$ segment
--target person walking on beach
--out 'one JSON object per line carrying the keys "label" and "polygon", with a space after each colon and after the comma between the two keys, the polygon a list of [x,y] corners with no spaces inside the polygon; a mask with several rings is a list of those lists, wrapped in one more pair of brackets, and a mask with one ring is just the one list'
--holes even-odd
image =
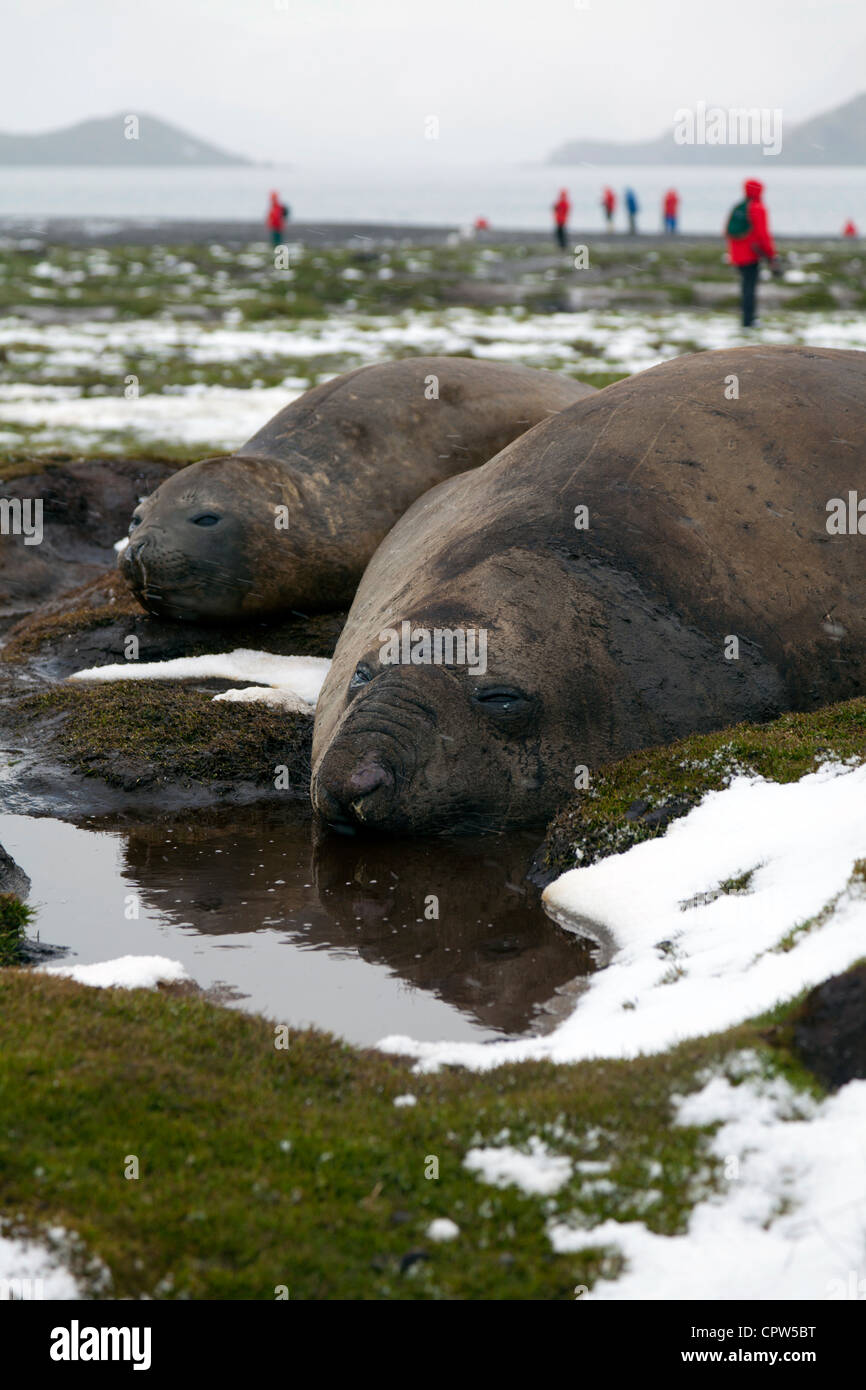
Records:
{"label": "person walking on beach", "polygon": [[270,195],[270,201],[266,220],[273,247],[279,246],[282,242],[286,218],[290,214],[287,206],[282,204],[276,192],[272,191]]}
{"label": "person walking on beach", "polygon": [[568,196],[567,191],[563,189],[560,193],[557,201],[553,206],[555,229],[555,238],[560,248],[566,249],[567,225],[571,205]]}
{"label": "person walking on beach", "polygon": [[633,189],[629,188],[625,192],[625,205],[629,223],[629,235],[637,235],[637,215],[639,211],[639,204],[635,193]]}
{"label": "person walking on beach", "polygon": [[752,327],[756,320],[756,291],[761,259],[766,259],[775,278],[781,277],[781,271],[775,246],[770,230],[767,209],[762,200],[763,186],[759,181],[750,178],[744,185],[745,198],[732,209],[726,229],[730,262],[739,269],[741,280],[742,323],[744,327]]}
{"label": "person walking on beach", "polygon": [[616,203],[616,195],[610,187],[606,187],[603,191],[601,203],[605,216],[607,228],[609,232],[613,232],[613,222]]}
{"label": "person walking on beach", "polygon": [[665,195],[663,202],[664,229],[666,234],[674,234],[677,230],[679,196],[675,189],[670,189]]}

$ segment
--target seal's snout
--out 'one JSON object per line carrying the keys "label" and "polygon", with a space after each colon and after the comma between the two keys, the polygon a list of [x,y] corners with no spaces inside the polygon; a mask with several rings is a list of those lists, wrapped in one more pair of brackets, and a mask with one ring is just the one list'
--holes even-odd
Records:
{"label": "seal's snout", "polygon": [[119,566],[129,579],[139,582],[142,578],[142,562],[143,554],[146,548],[146,538],[138,536],[134,530],[129,542],[119,554],[118,559]]}
{"label": "seal's snout", "polygon": [[315,802],[317,810],[330,825],[339,830],[348,831],[360,824],[374,824],[390,801],[395,787],[395,774],[380,753],[370,751],[345,768],[335,767],[321,772],[315,783]]}
{"label": "seal's snout", "polygon": [[363,756],[349,775],[347,785],[351,793],[355,794],[355,799],[365,798],[381,787],[393,789],[394,783],[394,776],[378,754],[368,753]]}

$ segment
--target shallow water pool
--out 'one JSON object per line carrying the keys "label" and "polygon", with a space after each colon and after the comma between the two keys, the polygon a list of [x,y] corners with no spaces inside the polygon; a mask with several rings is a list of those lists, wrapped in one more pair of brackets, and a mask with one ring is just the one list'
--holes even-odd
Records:
{"label": "shallow water pool", "polygon": [[50,819],[0,814],[0,841],[33,881],[28,902],[38,910],[33,929],[42,942],[69,948],[57,963],[89,963],[129,954],[157,954],[180,960],[194,981],[232,1006],[254,1010],[293,1027],[316,1025],[358,1044],[370,1044],[393,1032],[425,1040],[483,1040],[543,1031],[550,1026],[570,988],[594,968],[590,946],[553,923],[541,909],[539,891],[524,878],[539,834],[412,842],[323,835],[303,812],[234,807],[224,812],[187,813],[157,822],[96,818],[73,824]]}

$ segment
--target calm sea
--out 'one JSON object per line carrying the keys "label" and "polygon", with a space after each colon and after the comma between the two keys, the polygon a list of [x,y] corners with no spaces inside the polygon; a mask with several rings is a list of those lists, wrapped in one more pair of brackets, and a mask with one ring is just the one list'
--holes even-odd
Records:
{"label": "calm sea", "polygon": [[262,215],[269,189],[276,187],[299,221],[354,221],[464,225],[483,215],[502,228],[541,228],[550,225],[550,207],[562,186],[568,189],[573,205],[572,226],[587,229],[600,225],[599,196],[608,181],[618,193],[631,184],[642,206],[640,229],[653,233],[659,229],[661,194],[672,185],[680,191],[682,231],[718,232],[747,175],[763,178],[774,230],[790,234],[838,234],[849,217],[866,232],[866,168],[782,168],[760,154],[740,170],[711,168],[676,169],[669,166],[567,168],[539,166],[434,167],[321,170],[302,166],[177,169],[0,168],[0,216],[22,216],[255,219]]}

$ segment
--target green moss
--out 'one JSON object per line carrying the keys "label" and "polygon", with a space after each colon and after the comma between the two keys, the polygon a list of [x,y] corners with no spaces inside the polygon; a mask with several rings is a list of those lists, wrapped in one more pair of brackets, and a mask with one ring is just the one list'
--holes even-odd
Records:
{"label": "green moss", "polygon": [[24,946],[25,928],[34,915],[33,910],[25,904],[13,893],[0,893],[0,967],[18,965],[24,962]]}
{"label": "green moss", "polygon": [[829,289],[822,285],[814,285],[809,288],[788,299],[785,308],[795,310],[820,310],[833,309],[837,307],[837,301]]}
{"label": "green moss", "polygon": [[666,292],[672,304],[680,306],[692,305],[695,301],[695,294],[692,285],[683,285],[675,284],[666,286]]}
{"label": "green moss", "polygon": [[26,733],[28,726],[51,729],[51,743],[57,755],[80,775],[100,777],[109,784],[129,790],[154,783],[185,786],[197,782],[251,783],[258,786],[273,786],[276,766],[288,766],[291,786],[307,786],[309,779],[309,754],[312,722],[308,717],[265,705],[214,702],[211,694],[178,683],[150,681],[64,686],[20,699],[13,714],[17,728]]}
{"label": "green moss", "polygon": [[756,866],[733,877],[724,880],[719,884],[721,893],[728,895],[744,894],[749,891],[757,866]]}
{"label": "green moss", "polygon": [[[72,462],[86,462],[88,457],[80,453],[38,450],[13,450],[0,457],[0,481],[28,475],[38,475]],[[200,448],[190,445],[182,445],[162,447],[158,450],[152,447],[144,447],[139,438],[130,438],[127,447],[122,451],[124,460],[145,464],[168,464],[181,467],[204,456]],[[22,442],[31,431],[14,423],[3,421],[2,431],[21,434]],[[94,462],[104,462],[106,455],[104,451],[93,457]]]}
{"label": "green moss", "polygon": [[22,620],[10,630],[0,654],[0,662],[17,663],[36,653],[49,642],[74,633],[83,633],[113,624],[121,619],[128,619],[131,630],[146,617],[119,571],[110,571],[105,575],[67,595],[68,607],[56,602]]}
{"label": "green moss", "polygon": [[669,821],[687,813],[708,791],[722,789],[737,771],[751,772],[778,783],[796,780],[828,759],[866,761],[866,699],[861,698],[812,712],[789,713],[766,725],[745,724],[715,733],[694,736],[669,746],[638,753],[594,773],[589,789],[560,812],[549,827],[542,858],[546,868],[560,873],[578,864],[584,865],[663,833]]}
{"label": "green moss", "polygon": [[600,389],[617,381],[625,378],[628,374],[620,371],[582,371],[578,373],[580,381]]}
{"label": "green moss", "polygon": [[[800,1085],[813,1085],[780,1041],[769,1046],[765,1020],[688,1043],[663,1056],[558,1066],[546,1063],[513,1065],[480,1075],[453,1069],[416,1077],[397,1059],[355,1049],[314,1031],[291,1031],[288,1049],[276,1049],[274,1025],[187,994],[90,990],[68,982],[13,970],[0,977],[0,1187],[3,1207],[33,1230],[50,1223],[76,1232],[113,1273],[112,1296],[273,1299],[277,1285],[287,1285],[291,1299],[573,1299],[575,1289],[617,1269],[617,1254],[599,1248],[556,1256],[544,1231],[552,1217],[587,1226],[608,1218],[645,1221],[650,1230],[669,1236],[684,1229],[694,1202],[722,1180],[716,1161],[707,1155],[705,1131],[671,1123],[673,1098],[695,1089],[743,1048],[757,1053],[768,1073],[783,1073]],[[469,1147],[496,1141],[520,1146],[535,1135],[572,1160],[608,1163],[603,1184],[578,1172],[553,1199],[483,1184],[462,1166]],[[437,1246],[424,1236],[430,1220],[447,1214],[461,1227],[457,1241]],[[415,1107],[394,1109],[394,1098],[409,1091],[418,1098]],[[405,1255],[421,1249],[429,1256],[401,1273]],[[139,1159],[139,1178],[124,1178],[131,1154]],[[432,1158],[438,1160],[438,1178],[426,1178]]]}

